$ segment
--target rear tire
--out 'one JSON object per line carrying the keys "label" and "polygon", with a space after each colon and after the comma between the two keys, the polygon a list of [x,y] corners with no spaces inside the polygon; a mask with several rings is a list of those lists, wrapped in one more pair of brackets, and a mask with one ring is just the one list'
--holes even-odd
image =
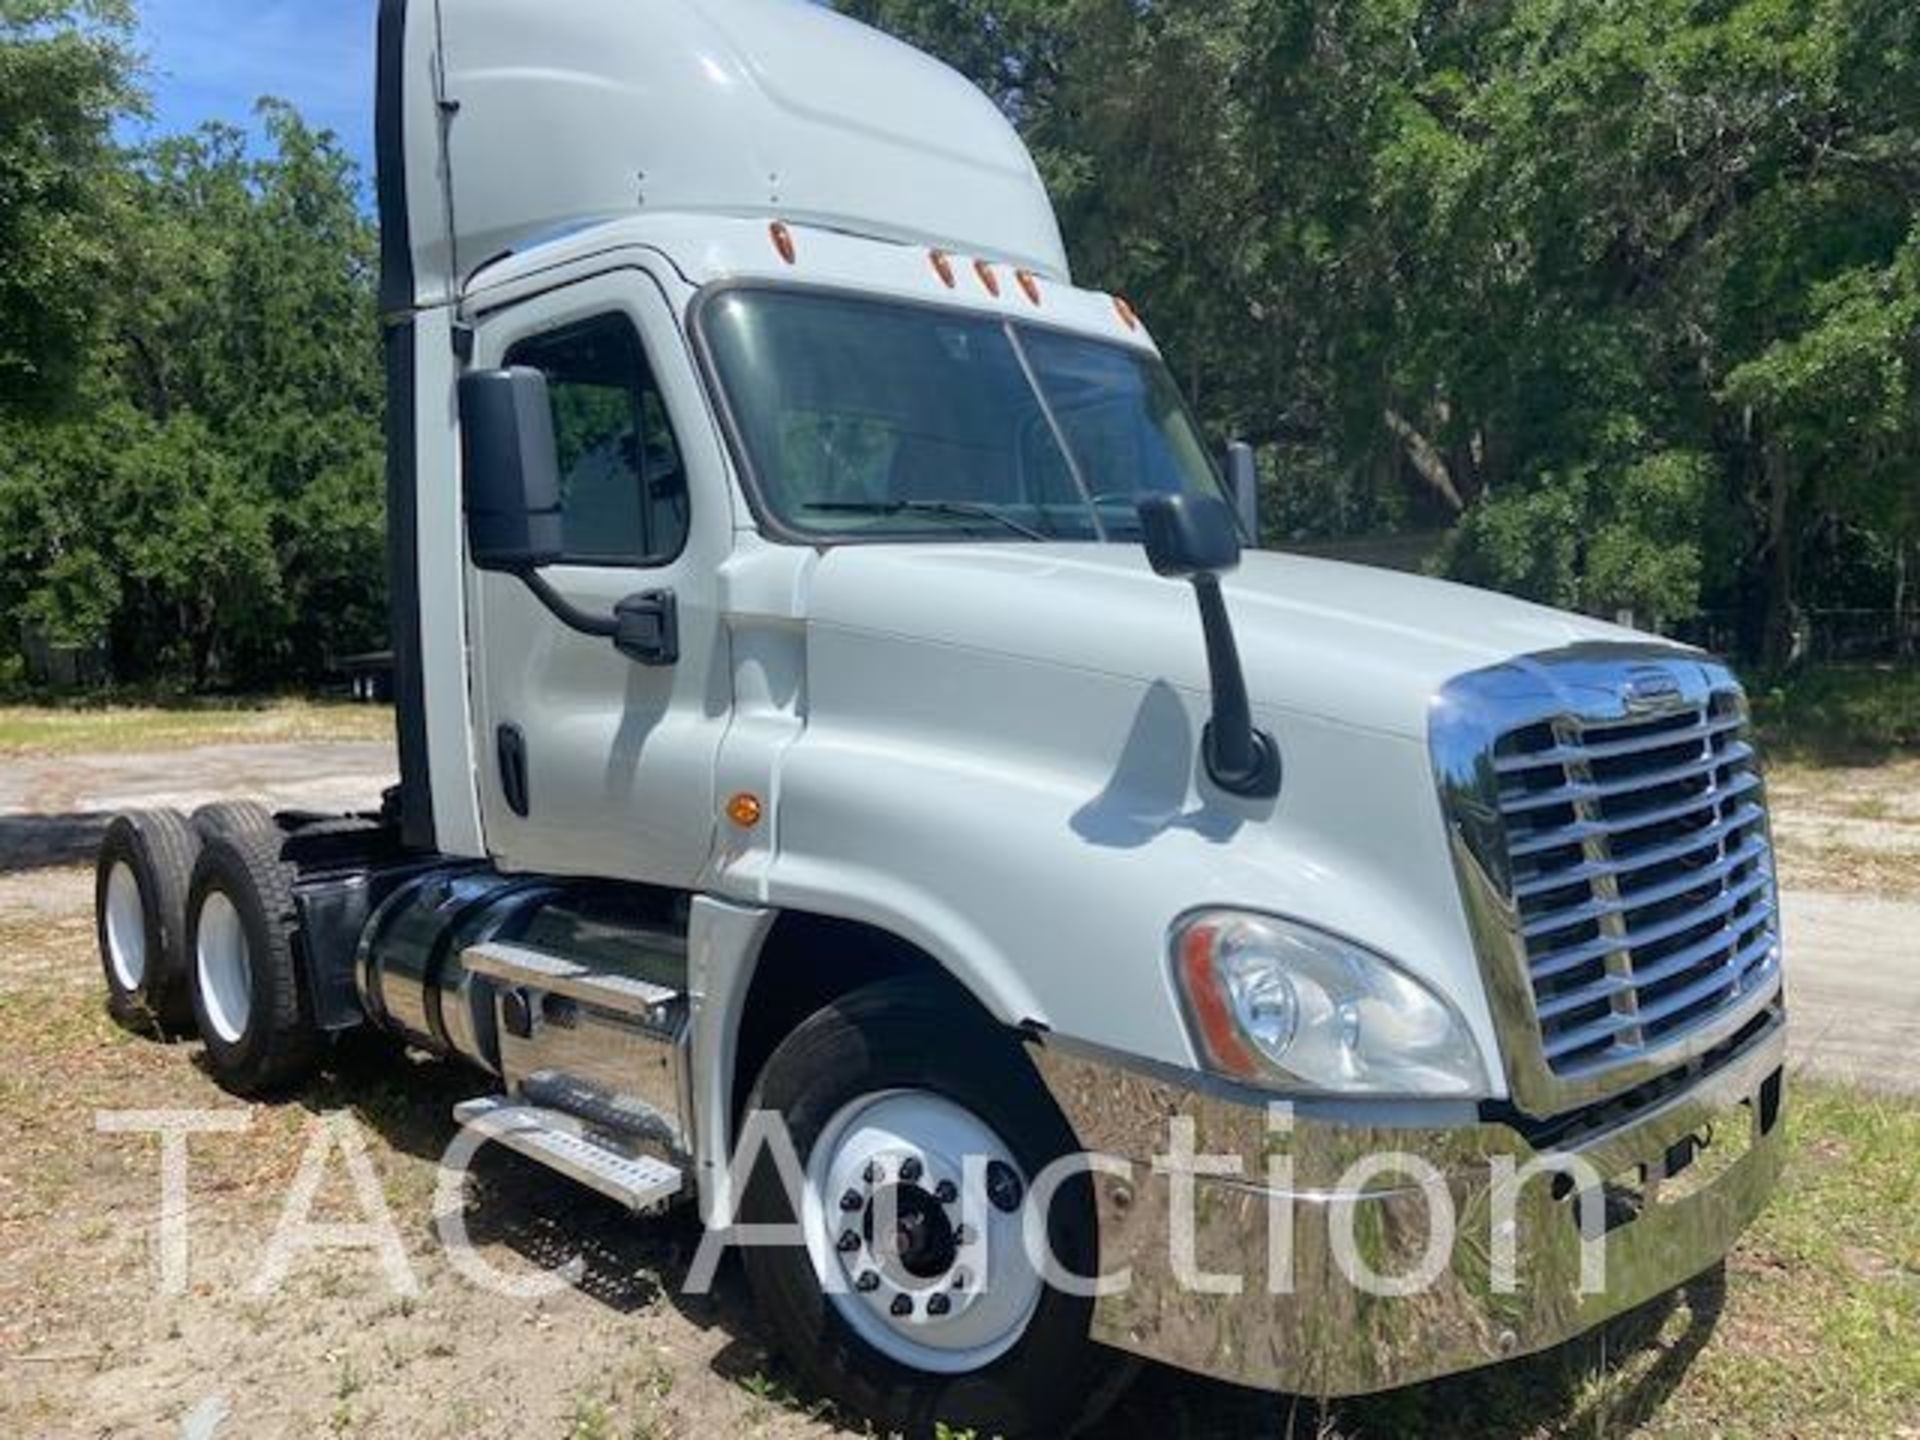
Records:
{"label": "rear tire", "polygon": [[248,800],[214,802],[201,806],[194,811],[191,818],[195,829],[203,836],[226,833],[274,829],[275,825],[273,812],[260,802]]}
{"label": "rear tire", "polygon": [[200,845],[199,836],[182,816],[172,810],[120,814],[108,825],[96,861],[96,930],[111,1015],[128,1028],[179,1034],[191,1028],[194,1018],[189,987],[185,919],[190,878]]}
{"label": "rear tire", "polygon": [[[747,1108],[783,1117],[828,1228],[821,1262],[833,1280],[832,1291],[804,1246],[746,1247],[741,1257],[759,1307],[783,1351],[814,1385],[881,1429],[918,1440],[939,1430],[1006,1437],[1062,1437],[1092,1422],[1118,1395],[1131,1367],[1090,1340],[1091,1301],[1053,1290],[1034,1272],[1017,1237],[1025,1188],[1051,1163],[1079,1148],[1017,1042],[985,1018],[958,1012],[950,996],[914,981],[889,981],[857,991],[808,1018],[768,1060]],[[1060,1263],[1077,1276],[1096,1274],[1096,1233],[1090,1187],[1082,1175],[1059,1188],[1047,1228]],[[746,1185],[739,1219],[748,1226],[794,1224],[792,1206],[775,1166],[762,1157]],[[955,1149],[988,1165],[988,1197],[953,1197],[966,1169]],[[913,1245],[892,1256],[876,1237],[887,1213],[907,1220],[895,1235]]]}
{"label": "rear tire", "polygon": [[282,838],[277,829],[248,829],[208,835],[194,871],[187,908],[193,1006],[211,1069],[222,1087],[245,1098],[283,1091],[307,1078],[317,1066],[323,1047],[300,971],[294,940],[298,916],[292,895],[293,869],[280,860]]}

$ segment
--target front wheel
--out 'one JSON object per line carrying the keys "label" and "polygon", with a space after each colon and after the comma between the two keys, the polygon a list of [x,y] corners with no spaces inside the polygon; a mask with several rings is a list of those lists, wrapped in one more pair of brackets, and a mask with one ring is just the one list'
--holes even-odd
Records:
{"label": "front wheel", "polygon": [[[817,1387],[886,1429],[910,1436],[933,1435],[938,1424],[986,1436],[1064,1436],[1091,1420],[1113,1398],[1126,1372],[1117,1359],[1088,1339],[1092,1302],[1048,1285],[1022,1232],[1032,1187],[1053,1162],[1075,1152],[1073,1138],[1016,1041],[984,1019],[956,1014],[952,999],[913,982],[886,982],[846,997],[805,1021],[770,1057],[749,1106],[784,1119],[804,1172],[804,1205],[822,1220],[811,1247],[751,1247],[742,1252],[749,1280],[782,1348]],[[1079,1175],[1059,1187],[1045,1219],[1055,1264],[1074,1278],[1095,1274],[1097,1249],[1090,1188]],[[792,1225],[800,1219],[777,1167],[762,1156],[745,1187],[740,1219],[749,1226]]]}

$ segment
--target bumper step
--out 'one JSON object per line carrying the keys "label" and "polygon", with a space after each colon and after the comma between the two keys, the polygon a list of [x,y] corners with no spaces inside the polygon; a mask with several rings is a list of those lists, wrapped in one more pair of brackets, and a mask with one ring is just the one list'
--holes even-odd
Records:
{"label": "bumper step", "polygon": [[457,1104],[453,1116],[464,1126],[618,1202],[637,1214],[657,1213],[672,1203],[684,1189],[684,1173],[673,1165],[653,1157],[627,1155],[589,1137],[574,1117],[521,1104],[508,1096],[487,1096]]}

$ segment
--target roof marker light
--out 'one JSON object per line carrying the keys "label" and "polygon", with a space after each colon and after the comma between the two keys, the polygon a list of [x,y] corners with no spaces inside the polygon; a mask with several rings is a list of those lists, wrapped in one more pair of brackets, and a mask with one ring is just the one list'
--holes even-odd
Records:
{"label": "roof marker light", "polygon": [[1133,331],[1140,329],[1140,321],[1136,312],[1129,302],[1123,297],[1115,295],[1113,301],[1116,310],[1128,330]]}
{"label": "roof marker light", "polygon": [[956,284],[955,272],[949,255],[941,250],[935,249],[930,251],[930,260],[933,268],[946,287],[952,289]]}
{"label": "roof marker light", "polygon": [[991,297],[998,298],[1001,293],[1001,284],[998,276],[991,264],[983,259],[975,261],[975,270],[983,286]]}
{"label": "roof marker light", "polygon": [[769,225],[769,232],[775,249],[787,264],[792,265],[796,263],[797,253],[795,242],[791,231],[785,222],[775,220]]}
{"label": "roof marker light", "polygon": [[1030,301],[1037,306],[1042,304],[1042,296],[1037,276],[1031,271],[1023,268],[1016,271],[1016,277],[1022,290]]}

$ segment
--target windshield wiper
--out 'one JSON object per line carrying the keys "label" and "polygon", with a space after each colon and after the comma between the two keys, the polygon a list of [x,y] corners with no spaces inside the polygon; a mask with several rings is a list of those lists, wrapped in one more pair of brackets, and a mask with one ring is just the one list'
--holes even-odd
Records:
{"label": "windshield wiper", "polygon": [[893,500],[889,501],[851,501],[810,503],[801,508],[820,513],[864,514],[883,517],[906,514],[919,514],[974,519],[987,519],[1032,540],[1046,543],[1050,537],[988,505],[962,501]]}

